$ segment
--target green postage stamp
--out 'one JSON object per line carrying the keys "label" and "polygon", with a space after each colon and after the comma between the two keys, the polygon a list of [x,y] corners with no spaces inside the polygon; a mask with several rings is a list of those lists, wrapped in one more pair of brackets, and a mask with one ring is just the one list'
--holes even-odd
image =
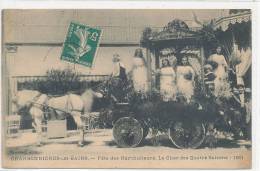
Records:
{"label": "green postage stamp", "polygon": [[64,44],[61,56],[61,60],[63,60],[74,63],[83,65],[88,67],[92,67],[93,65],[94,60],[99,44],[102,32],[102,30],[100,29],[94,28],[84,25],[77,23],[71,22],[68,31]]}

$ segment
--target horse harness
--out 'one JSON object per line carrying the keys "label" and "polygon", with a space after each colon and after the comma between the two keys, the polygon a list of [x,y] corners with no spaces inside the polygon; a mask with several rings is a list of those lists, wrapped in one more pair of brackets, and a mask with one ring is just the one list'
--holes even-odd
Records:
{"label": "horse harness", "polygon": [[[70,94],[67,95],[66,110],[63,110],[58,108],[52,107],[48,105],[48,102],[50,98],[56,97],[58,96],[55,96],[47,95],[47,99],[43,102],[45,103],[38,103],[35,101],[39,100],[39,99],[42,94],[43,93],[41,93],[37,94],[30,102],[28,106],[31,107],[33,106],[34,107],[38,108],[43,111],[46,110],[51,109],[56,112],[57,111],[63,112],[63,113],[67,114],[74,111],[81,112],[82,112],[82,110],[76,109],[73,108],[73,105],[71,99]],[[69,104],[71,108],[70,110],[69,108]]]}

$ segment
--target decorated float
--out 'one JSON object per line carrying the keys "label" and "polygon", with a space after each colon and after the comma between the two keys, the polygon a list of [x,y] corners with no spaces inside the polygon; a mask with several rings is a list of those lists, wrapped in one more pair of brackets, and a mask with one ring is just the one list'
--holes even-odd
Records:
{"label": "decorated float", "polygon": [[[133,95],[128,102],[117,105],[119,110],[113,113],[117,116],[114,120],[113,131],[114,138],[117,144],[122,147],[136,147],[146,136],[149,130],[155,133],[162,132],[167,134],[174,145],[179,148],[197,148],[204,143],[212,147],[216,144],[218,138],[217,135],[219,131],[229,132],[235,138],[250,138],[250,115],[251,111],[250,107],[250,88],[245,86],[248,82],[242,85],[238,82],[241,76],[246,76],[237,70],[233,70],[243,59],[243,54],[250,54],[247,50],[251,48],[251,37],[250,11],[245,11],[240,15],[233,15],[231,10],[230,16],[212,21],[206,25],[202,24],[200,29],[196,30],[189,28],[185,22],[176,19],[170,22],[159,32],[154,31],[150,28],[146,28],[143,32],[141,42],[141,46],[146,48],[146,57],[148,72],[148,78],[150,91],[146,97]],[[191,101],[188,101],[180,95],[174,100],[164,100],[159,93],[161,88],[160,75],[154,72],[161,68],[161,61],[167,59],[171,65],[180,65],[182,58],[187,56],[190,64],[195,72],[194,85],[194,94]],[[211,76],[211,81],[207,78],[206,67],[210,65],[207,60],[213,49],[220,44],[224,47],[224,54],[227,59],[229,71],[232,71],[238,81],[234,82],[233,78],[229,75],[228,80],[230,84],[226,90],[228,94],[216,97],[212,92],[212,81],[215,76]],[[249,71],[251,59],[247,56],[243,65],[243,71]],[[248,37],[241,39],[235,35],[239,35],[239,31],[246,31]],[[251,78],[250,74],[244,78]],[[231,35],[229,40],[226,35]],[[225,26],[223,31],[222,25]]]}

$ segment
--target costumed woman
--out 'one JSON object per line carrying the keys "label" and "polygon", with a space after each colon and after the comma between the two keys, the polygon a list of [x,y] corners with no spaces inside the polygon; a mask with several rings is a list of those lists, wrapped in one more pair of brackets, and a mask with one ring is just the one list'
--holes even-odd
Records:
{"label": "costumed woman", "polygon": [[216,49],[216,53],[210,56],[207,62],[213,66],[213,71],[216,76],[215,81],[214,79],[215,91],[215,96],[222,96],[222,93],[225,92],[226,89],[228,89],[228,75],[227,70],[228,66],[224,56],[221,54],[222,50],[221,46],[218,46]]}
{"label": "costumed woman", "polygon": [[193,68],[189,65],[188,58],[187,56],[183,56],[182,61],[182,65],[178,66],[177,69],[177,84],[178,94],[184,97],[185,101],[188,103],[190,103],[192,98],[194,94],[195,83],[194,80],[195,76],[195,72]]}
{"label": "costumed woman", "polygon": [[162,62],[162,67],[160,70],[160,93],[163,98],[163,101],[175,101],[176,99],[177,88],[176,85],[176,76],[175,72],[168,59],[163,59]]}
{"label": "costumed woman", "polygon": [[[233,82],[235,82],[233,86],[233,87],[238,89],[240,93],[240,97],[241,107],[244,107],[245,103],[245,99],[244,94],[245,87],[250,87],[246,81],[244,81],[244,78],[246,78],[246,75],[249,70],[250,73],[250,69],[252,60],[252,53],[251,48],[243,49],[244,48],[239,49],[237,44],[234,43],[233,48],[233,52],[230,60],[233,67],[235,78]],[[249,80],[248,82],[250,82]]]}
{"label": "costumed woman", "polygon": [[143,54],[142,49],[138,48],[140,49],[136,49],[135,52],[133,59],[132,77],[134,89],[135,91],[143,94],[145,96],[148,91],[148,82],[147,67]]}

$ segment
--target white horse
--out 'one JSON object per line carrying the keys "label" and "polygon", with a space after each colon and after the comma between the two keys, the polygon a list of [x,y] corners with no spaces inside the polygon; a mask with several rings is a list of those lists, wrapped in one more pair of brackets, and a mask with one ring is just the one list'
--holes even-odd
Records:
{"label": "white horse", "polygon": [[43,107],[47,105],[52,109],[58,109],[54,111],[59,115],[64,115],[64,112],[71,115],[74,119],[77,125],[80,130],[80,137],[78,145],[83,146],[84,144],[84,135],[83,122],[81,118],[81,114],[87,114],[91,112],[92,105],[95,97],[100,98],[103,96],[101,93],[97,93],[90,89],[88,89],[81,95],[71,94],[67,94],[63,96],[57,97],[49,97],[45,94],[43,94],[37,91],[30,90],[26,90],[18,91],[13,100],[13,112],[18,113],[20,109],[26,106],[30,106],[29,112],[33,119],[33,125],[37,133],[37,145],[41,145],[42,122],[44,119],[44,114]]}
{"label": "white horse", "polygon": [[76,122],[77,126],[80,130],[80,136],[79,145],[82,146],[84,142],[84,134],[83,123],[81,118],[82,114],[89,114],[91,111],[94,98],[100,98],[104,96],[100,93],[94,92],[93,90],[89,89],[88,88],[81,96],[74,94],[69,94],[59,97],[54,97],[49,99],[48,101],[48,105],[50,108],[57,109],[56,112],[59,116],[63,116],[64,115],[64,111],[68,114],[69,114],[73,117],[75,122]]}

